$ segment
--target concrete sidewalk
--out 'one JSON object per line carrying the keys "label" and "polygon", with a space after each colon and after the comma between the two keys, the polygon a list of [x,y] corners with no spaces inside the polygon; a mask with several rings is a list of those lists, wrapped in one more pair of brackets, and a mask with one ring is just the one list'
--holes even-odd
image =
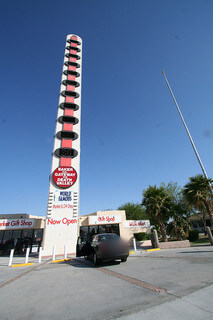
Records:
{"label": "concrete sidewalk", "polygon": [[134,313],[130,315],[117,318],[117,319],[124,320],[176,320],[184,319],[191,320],[213,320],[213,285],[199,290],[189,295],[182,297],[180,297],[172,301],[166,302],[156,306],[150,309],[138,312],[139,313]]}
{"label": "concrete sidewalk", "polygon": [[166,249],[152,252],[138,251],[130,256],[125,263],[116,262],[112,263],[105,263],[95,268],[92,262],[82,259],[73,259],[67,262],[54,264],[47,260],[42,260],[43,264],[39,265],[35,262],[34,267],[11,268],[7,267],[8,257],[0,257],[0,298],[1,320],[57,320],[63,318],[63,320],[106,320],[119,319],[126,320],[139,319],[146,320],[150,319],[169,320],[186,319],[201,320],[213,319],[212,301],[213,291],[213,246],[198,247],[177,249]]}

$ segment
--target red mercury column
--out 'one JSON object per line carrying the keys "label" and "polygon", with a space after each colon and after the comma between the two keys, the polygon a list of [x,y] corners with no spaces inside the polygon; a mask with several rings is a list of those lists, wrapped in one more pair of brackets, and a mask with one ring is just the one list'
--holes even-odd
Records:
{"label": "red mercury column", "polygon": [[[73,40],[77,41],[77,37],[73,36],[72,35],[70,46],[74,48],[76,47],[76,50],[72,49],[70,49],[70,54],[78,55],[77,54],[77,43],[71,41]],[[72,148],[72,140],[70,139],[62,139],[62,145],[61,143],[62,148]],[[71,167],[71,158],[61,158],[60,162],[60,166],[66,166]],[[63,126],[63,131],[73,131],[73,124],[64,123]],[[64,115],[67,116],[74,116],[74,110],[72,110],[65,108],[64,111]],[[74,103],[74,97],[66,96],[65,101],[66,102],[70,103]],[[66,90],[69,91],[75,92],[75,86],[69,85],[67,85]],[[70,80],[75,81],[76,79],[77,78],[73,75],[68,74],[67,79]],[[68,65],[68,70],[77,72],[76,71],[76,67]],[[76,60],[78,59],[70,57],[68,61],[76,63]]]}
{"label": "red mercury column", "polygon": [[[61,92],[61,95],[65,97],[65,102],[61,104],[64,110],[63,112],[63,116],[58,118],[58,122],[62,122],[61,141],[61,148],[55,150],[55,155],[60,158],[59,166],[53,173],[53,180],[56,185],[61,188],[67,188],[73,185],[77,178],[77,173],[72,166],[72,159],[78,155],[78,151],[73,148],[73,140],[78,139],[78,135],[73,131],[73,126],[79,122],[78,118],[74,116],[79,107],[74,101],[80,96],[76,91],[76,87],[80,85],[77,79],[80,74],[75,70],[80,66],[76,61],[81,58],[77,53],[81,51],[78,47],[80,44],[76,36],[72,36],[69,41],[70,45],[65,48],[70,51],[65,55],[69,59],[64,63],[68,68],[63,72],[67,77],[67,79],[62,81],[63,84],[66,85],[66,90]],[[66,183],[62,184],[62,180],[66,181]]]}

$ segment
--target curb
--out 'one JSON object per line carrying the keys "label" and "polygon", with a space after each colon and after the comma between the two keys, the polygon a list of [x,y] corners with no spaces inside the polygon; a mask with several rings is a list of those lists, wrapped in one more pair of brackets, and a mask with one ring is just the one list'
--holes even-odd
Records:
{"label": "curb", "polygon": [[70,258],[66,259],[62,259],[54,260],[50,263],[55,263],[62,262],[69,261],[72,259]]}
{"label": "curb", "polygon": [[21,264],[14,264],[10,266],[14,268],[15,267],[31,266],[35,264],[34,263],[25,263]]}

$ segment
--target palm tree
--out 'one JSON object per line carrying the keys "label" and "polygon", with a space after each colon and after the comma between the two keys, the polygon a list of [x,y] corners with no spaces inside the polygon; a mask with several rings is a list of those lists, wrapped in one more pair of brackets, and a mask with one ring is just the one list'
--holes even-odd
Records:
{"label": "palm tree", "polygon": [[161,187],[162,185],[165,189],[165,190],[170,197],[172,201],[173,206],[171,211],[170,218],[173,220],[168,224],[167,229],[167,233],[171,235],[171,236],[175,236],[178,241],[181,241],[184,236],[184,238],[186,237],[188,233],[188,229],[190,228],[189,221],[189,217],[192,213],[193,212],[192,207],[185,199],[183,196],[182,190],[180,186],[178,186],[177,182],[170,181],[167,185],[165,183],[161,183]]}
{"label": "palm tree", "polygon": [[171,198],[168,194],[163,186],[160,186],[158,189],[155,184],[155,186],[150,186],[143,192],[143,196],[142,205],[146,208],[146,212],[149,216],[152,224],[159,225],[159,226],[161,233],[163,242],[164,241],[168,241],[165,228],[165,224],[168,220],[172,206],[172,203]]}
{"label": "palm tree", "polygon": [[183,190],[183,194],[188,203],[194,206],[194,208],[202,212],[203,212],[205,208],[209,216],[212,226],[213,224],[213,210],[212,197],[209,186],[213,181],[212,179],[208,179],[206,178],[202,175],[196,175],[195,177],[191,177],[189,178],[190,182],[189,182],[184,186]]}
{"label": "palm tree", "polygon": [[188,235],[188,229],[190,229],[189,221],[188,217],[189,213],[188,208],[183,201],[180,201],[176,203],[173,203],[172,221],[168,224],[167,229],[168,234],[172,235],[170,236],[175,236],[178,241],[180,241]]}

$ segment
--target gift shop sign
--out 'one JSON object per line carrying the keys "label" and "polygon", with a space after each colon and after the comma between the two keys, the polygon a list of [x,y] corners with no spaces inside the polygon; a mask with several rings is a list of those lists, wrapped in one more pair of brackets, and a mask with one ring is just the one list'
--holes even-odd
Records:
{"label": "gift shop sign", "polygon": [[91,225],[95,225],[95,224],[99,225],[101,224],[105,224],[120,223],[122,220],[120,215],[109,215],[107,216],[90,216],[89,219],[89,224]]}
{"label": "gift shop sign", "polygon": [[46,225],[47,227],[64,226],[69,227],[73,225],[77,224],[77,219],[70,219],[66,217],[62,217],[64,218],[52,218],[46,219]]}
{"label": "gift shop sign", "polygon": [[124,221],[124,227],[126,228],[141,227],[147,228],[150,227],[150,221],[148,220],[137,220],[135,221]]}
{"label": "gift shop sign", "polygon": [[15,229],[22,229],[33,228],[34,226],[34,219],[1,219],[0,222],[0,230]]}
{"label": "gift shop sign", "polygon": [[57,186],[60,188],[68,188],[72,186],[76,182],[77,178],[77,173],[74,168],[70,167],[62,167],[60,166],[53,172],[52,177],[55,184]]}

